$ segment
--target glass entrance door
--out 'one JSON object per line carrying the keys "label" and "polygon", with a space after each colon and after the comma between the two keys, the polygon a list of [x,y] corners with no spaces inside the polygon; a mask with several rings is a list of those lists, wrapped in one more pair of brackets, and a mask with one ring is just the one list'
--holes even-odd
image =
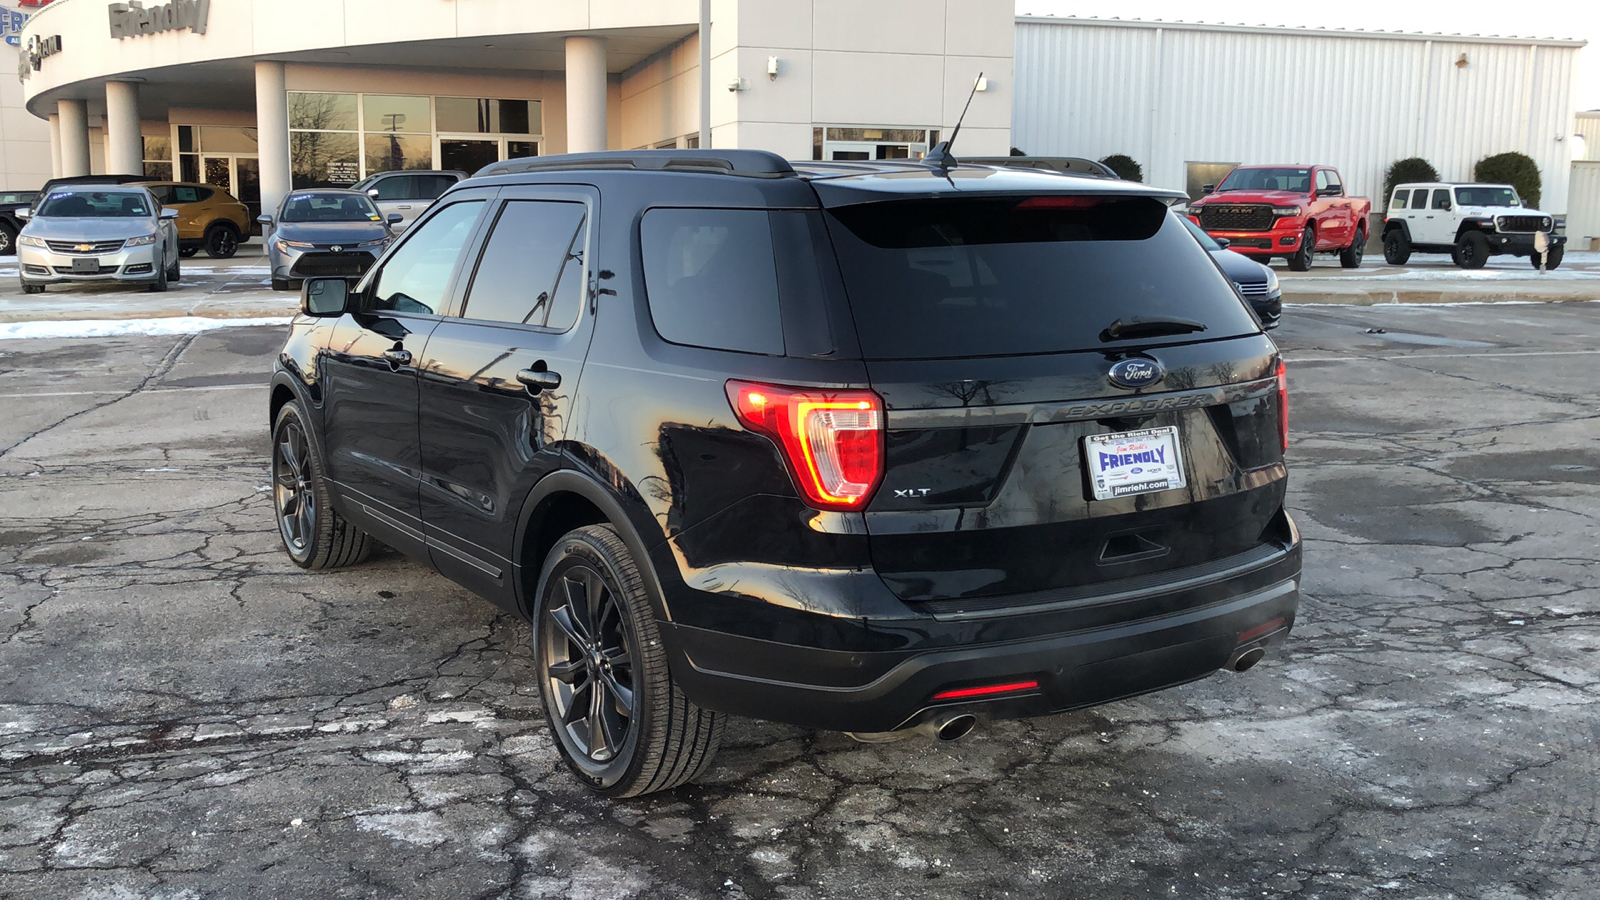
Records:
{"label": "glass entrance door", "polygon": [[200,181],[219,188],[232,195],[246,205],[250,212],[251,223],[261,214],[261,198],[259,158],[252,156],[228,155],[204,155],[201,159]]}

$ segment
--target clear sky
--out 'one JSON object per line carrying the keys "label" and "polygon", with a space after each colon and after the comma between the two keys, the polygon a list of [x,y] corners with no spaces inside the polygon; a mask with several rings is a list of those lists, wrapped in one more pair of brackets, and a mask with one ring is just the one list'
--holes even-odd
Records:
{"label": "clear sky", "polygon": [[1580,73],[1575,102],[1578,109],[1600,109],[1600,0],[1546,0],[1524,4],[1462,0],[1451,2],[1395,2],[1391,0],[1343,0],[1337,3],[1249,5],[1219,0],[1016,0],[1019,14],[1169,20],[1275,26],[1293,26],[1446,33],[1572,38],[1588,40],[1591,44],[1580,52]]}

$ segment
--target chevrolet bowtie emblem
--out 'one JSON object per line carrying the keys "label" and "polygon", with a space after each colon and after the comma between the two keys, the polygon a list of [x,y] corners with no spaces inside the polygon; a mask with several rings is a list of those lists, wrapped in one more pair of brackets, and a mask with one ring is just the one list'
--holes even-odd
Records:
{"label": "chevrolet bowtie emblem", "polygon": [[87,253],[94,249],[94,245],[90,244],[78,244],[75,249],[79,252]]}

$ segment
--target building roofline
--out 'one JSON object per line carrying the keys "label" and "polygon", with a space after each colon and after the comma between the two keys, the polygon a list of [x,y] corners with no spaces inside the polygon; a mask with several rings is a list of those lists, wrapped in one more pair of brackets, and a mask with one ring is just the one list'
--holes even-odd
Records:
{"label": "building roofline", "polygon": [[1036,15],[1017,15],[1015,21],[1019,24],[1060,25],[1236,33],[1410,41],[1422,42],[1437,41],[1460,43],[1555,47],[1577,49],[1587,45],[1587,40],[1567,38],[1539,38],[1492,35],[1471,35],[1436,33],[1340,29],[1132,19]]}

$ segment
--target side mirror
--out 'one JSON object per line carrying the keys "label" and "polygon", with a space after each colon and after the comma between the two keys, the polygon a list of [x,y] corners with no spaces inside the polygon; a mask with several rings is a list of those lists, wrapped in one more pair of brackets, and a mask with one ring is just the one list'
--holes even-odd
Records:
{"label": "side mirror", "polygon": [[1218,244],[1221,249],[1227,249],[1231,246],[1231,242],[1228,238],[1214,237],[1212,239]]}
{"label": "side mirror", "polygon": [[1202,187],[1202,196],[1212,194],[1216,188],[1216,184],[1204,184]]}
{"label": "side mirror", "polygon": [[302,290],[301,312],[308,316],[321,318],[342,316],[347,310],[351,297],[349,281],[341,277],[310,278],[304,282]]}
{"label": "side mirror", "polygon": [[1344,193],[1342,187],[1343,186],[1331,185],[1321,191],[1322,196],[1334,197],[1343,196]]}
{"label": "side mirror", "polygon": [[168,208],[162,208],[159,214],[159,218],[162,220],[176,220],[179,216],[179,210]]}
{"label": "side mirror", "polygon": [[273,216],[269,214],[262,214],[257,217],[256,222],[264,226],[271,226],[273,223]]}
{"label": "side mirror", "polygon": [[25,221],[31,220],[33,216],[31,208],[20,208],[14,212],[18,219]]}
{"label": "side mirror", "polygon": [[387,223],[391,225],[400,224],[404,222],[404,216],[399,214],[391,214],[387,216]]}
{"label": "side mirror", "polygon": [[378,188],[367,189],[367,195],[374,200],[380,199],[380,192]]}

